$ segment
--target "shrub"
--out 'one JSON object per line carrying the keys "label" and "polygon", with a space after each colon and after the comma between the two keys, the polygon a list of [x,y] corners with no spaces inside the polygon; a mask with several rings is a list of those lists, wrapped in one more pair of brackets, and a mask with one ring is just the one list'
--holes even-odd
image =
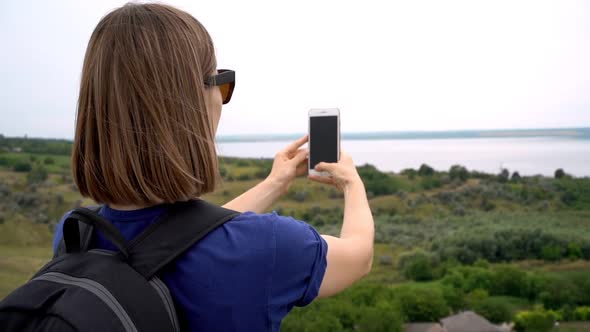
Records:
{"label": "shrub", "polygon": [[569,190],[561,194],[560,198],[563,203],[569,206],[572,206],[579,198],[578,194],[573,191]]}
{"label": "shrub", "polygon": [[407,168],[409,169],[404,169],[399,173],[402,175],[406,176],[411,180],[415,178],[415,177],[418,173],[417,171],[411,168]]}
{"label": "shrub", "polygon": [[480,205],[480,208],[484,211],[488,212],[495,209],[496,207],[496,205],[485,197],[484,197]]}
{"label": "shrub", "polygon": [[563,254],[563,251],[561,247],[553,245],[547,245],[549,246],[545,246],[542,248],[541,257],[542,259],[548,261],[558,261],[562,258]]}
{"label": "shrub", "polygon": [[498,323],[509,322],[512,320],[512,316],[509,305],[506,301],[500,298],[492,298],[487,298],[476,304],[473,310],[487,319],[493,323],[500,324]]}
{"label": "shrub", "polygon": [[309,195],[307,191],[297,191],[293,192],[288,193],[288,197],[297,202],[304,202]]}
{"label": "shrub", "polygon": [[16,172],[28,172],[32,170],[32,165],[28,162],[18,162],[13,166],[13,170]]}
{"label": "shrub", "polygon": [[473,267],[464,267],[462,270],[465,276],[465,282],[462,288],[467,292],[469,292],[477,289],[481,289],[485,290],[489,292],[493,285],[493,280],[494,276],[492,272],[486,269]]}
{"label": "shrub", "polygon": [[489,295],[487,291],[483,289],[478,288],[467,294],[464,299],[465,305],[468,308],[473,310],[482,302],[487,299],[488,299]]}
{"label": "shrub", "polygon": [[51,165],[55,163],[55,160],[51,157],[46,157],[43,162],[46,165]]}
{"label": "shrub", "polygon": [[573,242],[568,244],[567,253],[567,257],[573,260],[578,259],[583,257],[582,249],[581,248],[579,244]]}
{"label": "shrub", "polygon": [[[220,175],[223,179],[227,179],[229,175],[229,172],[226,166],[220,165],[219,169],[219,173]],[[65,182],[65,179],[64,180]]]}
{"label": "shrub", "polygon": [[393,176],[387,173],[381,172],[371,165],[367,164],[356,168],[358,172],[362,179],[366,189],[368,192],[372,192],[375,196],[392,194],[398,191],[400,186],[398,182]]}
{"label": "shrub", "polygon": [[253,176],[247,173],[242,173],[244,174],[240,174],[237,178],[237,180],[241,181],[245,181],[253,179]]}
{"label": "shrub", "polygon": [[545,276],[535,273],[528,273],[525,280],[526,286],[523,292],[524,297],[528,299],[531,303],[532,301],[536,300],[543,291],[550,280]]}
{"label": "shrub", "polygon": [[577,286],[569,280],[555,277],[554,278],[548,279],[543,290],[539,295],[539,298],[545,308],[550,309],[554,309],[556,310],[567,305],[575,305],[577,301],[579,290]]}
{"label": "shrub", "polygon": [[11,165],[11,161],[10,159],[3,156],[0,156],[0,166],[9,166]]}
{"label": "shrub", "polygon": [[474,267],[480,267],[478,268],[488,269],[490,267],[490,263],[487,260],[483,259],[477,259],[473,264]]}
{"label": "shrub", "polygon": [[522,332],[545,332],[549,331],[553,328],[555,320],[555,316],[552,312],[541,309],[536,309],[532,311],[524,311],[520,312],[515,316],[514,323],[514,327],[515,331]]}
{"label": "shrub", "polygon": [[412,280],[419,281],[428,281],[434,279],[434,272],[433,261],[432,256],[421,250],[414,252],[405,254],[400,257],[398,265],[399,270],[401,271],[405,278]]}
{"label": "shrub", "polygon": [[258,179],[265,179],[270,173],[272,169],[272,166],[267,166],[269,167],[263,167],[254,174],[254,177]]}
{"label": "shrub", "polygon": [[424,177],[420,182],[422,188],[426,190],[434,189],[439,188],[443,185],[442,184],[441,180],[437,177],[431,176],[427,176],[429,177]]}
{"label": "shrub", "polygon": [[455,312],[464,309],[465,302],[464,301],[464,294],[460,288],[455,288],[447,286],[443,286],[442,289],[442,294],[445,301],[452,311]]}
{"label": "shrub", "polygon": [[374,307],[362,307],[358,316],[358,324],[352,326],[351,330],[355,330],[371,332],[403,332],[402,324],[402,320],[398,312],[390,303],[384,302],[380,302]]}
{"label": "shrub", "polygon": [[298,314],[301,312],[294,312],[286,317],[281,327],[281,331],[290,332],[303,332],[326,331],[344,332],[342,325],[336,317],[327,314],[323,312],[306,311],[304,314]]}
{"label": "shrub", "polygon": [[397,291],[396,297],[403,315],[405,316],[407,322],[437,322],[442,318],[449,314],[450,310],[441,293],[440,289],[426,289],[406,286],[394,289]]}
{"label": "shrub", "polygon": [[343,198],[344,196],[344,194],[340,191],[334,188],[330,188],[330,189],[328,193],[328,197],[331,199],[336,199]]}
{"label": "shrub", "polygon": [[508,296],[521,297],[526,295],[527,282],[526,273],[519,269],[509,266],[497,267],[493,276],[492,282],[491,293],[495,295],[504,295]]}
{"label": "shrub", "polygon": [[250,166],[250,164],[248,160],[244,159],[238,159],[236,163],[237,166],[240,167],[246,167]]}
{"label": "shrub", "polygon": [[33,168],[27,175],[27,183],[30,184],[35,184],[43,182],[48,178],[48,171],[43,166],[39,165]]}
{"label": "shrub", "polygon": [[575,320],[582,321],[590,321],[590,307],[586,306],[582,306],[584,307],[577,307],[574,311],[573,315]]}
{"label": "shrub", "polygon": [[388,266],[392,265],[392,257],[389,255],[381,255],[379,258],[379,264],[383,266]]}

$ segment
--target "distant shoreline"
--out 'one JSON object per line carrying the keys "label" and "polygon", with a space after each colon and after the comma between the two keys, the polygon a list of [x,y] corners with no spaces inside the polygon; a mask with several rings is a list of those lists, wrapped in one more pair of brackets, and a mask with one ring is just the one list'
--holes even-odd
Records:
{"label": "distant shoreline", "polygon": [[[554,128],[508,129],[478,130],[423,131],[391,131],[369,132],[342,132],[342,140],[386,140],[395,139],[399,140],[428,139],[461,139],[484,138],[523,138],[546,137],[556,137],[578,139],[590,139],[590,127],[582,127],[578,128]],[[258,142],[288,141],[296,139],[304,135],[306,133],[292,133],[288,134],[254,134],[232,135],[220,135],[216,137],[216,142],[223,143]],[[26,136],[5,136],[0,133],[0,138],[14,139],[44,140],[58,142],[68,142],[72,143],[73,139]]]}
{"label": "distant shoreline", "polygon": [[[472,130],[450,131],[406,131],[351,133],[342,133],[342,140],[382,140],[397,139],[401,140],[406,139],[453,139],[492,138],[523,138],[546,137],[558,137],[580,139],[590,139],[590,128],[557,128],[555,129],[517,129],[495,130]],[[280,141],[288,141],[301,137],[304,133],[298,133],[294,134],[266,134],[238,135],[222,135],[216,138],[217,142],[223,143],[257,142]]]}

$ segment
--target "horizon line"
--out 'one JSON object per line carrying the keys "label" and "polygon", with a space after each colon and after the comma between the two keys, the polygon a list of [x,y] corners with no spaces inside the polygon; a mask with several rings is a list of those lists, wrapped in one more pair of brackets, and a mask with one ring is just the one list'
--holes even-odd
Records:
{"label": "horizon line", "polygon": [[[541,137],[545,136],[574,137],[590,137],[590,126],[586,127],[562,127],[540,128],[512,128],[490,129],[463,129],[441,130],[394,130],[364,131],[353,131],[341,132],[342,139],[366,139],[372,137],[381,137],[384,135],[395,135],[395,138],[475,138],[480,137],[484,138],[521,137]],[[216,137],[216,141],[223,142],[235,142],[239,139],[246,139],[246,141],[274,140],[279,139],[296,138],[306,134],[302,132],[293,132],[289,133],[268,133],[257,134],[253,133],[233,134],[223,134]],[[0,132],[0,137],[7,138],[20,138],[69,141],[73,141],[73,138],[63,138],[32,136],[6,136]],[[460,136],[454,136],[451,134],[476,134],[479,133],[498,133],[515,134],[505,136],[499,135],[481,136],[483,135]],[[525,133],[538,132],[531,135],[516,135],[519,133]],[[428,135],[434,135],[434,137],[428,137]],[[418,135],[416,136],[407,136],[409,135]]]}

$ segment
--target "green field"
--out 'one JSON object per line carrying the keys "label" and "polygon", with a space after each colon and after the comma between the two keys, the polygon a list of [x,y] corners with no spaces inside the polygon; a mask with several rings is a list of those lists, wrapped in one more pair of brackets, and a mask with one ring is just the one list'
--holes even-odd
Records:
{"label": "green field", "polygon": [[[403,322],[435,321],[453,312],[472,309],[493,321],[523,320],[527,313],[542,315],[561,321],[560,331],[588,330],[586,310],[590,305],[590,179],[569,177],[565,172],[557,172],[555,177],[525,177],[506,171],[499,174],[472,172],[458,166],[446,172],[436,172],[424,164],[419,170],[405,170],[396,174],[382,172],[369,165],[357,167],[365,184],[376,225],[376,244],[373,270],[363,281],[334,298],[318,300],[308,307],[295,309],[284,322],[283,331],[400,331]],[[14,152],[14,146],[23,142],[2,138],[0,142],[0,299],[29,279],[51,256],[52,231],[62,214],[73,206],[93,204],[79,196],[70,174],[69,155],[61,153],[69,143],[49,140],[46,151],[42,142],[27,141],[22,152]],[[309,222],[322,233],[338,235],[342,221],[343,195],[335,189],[302,179],[296,180],[286,195],[273,205],[272,210]],[[272,163],[268,160],[221,158],[220,172],[224,180],[215,192],[204,197],[214,203],[223,204],[255,185],[268,174]]]}

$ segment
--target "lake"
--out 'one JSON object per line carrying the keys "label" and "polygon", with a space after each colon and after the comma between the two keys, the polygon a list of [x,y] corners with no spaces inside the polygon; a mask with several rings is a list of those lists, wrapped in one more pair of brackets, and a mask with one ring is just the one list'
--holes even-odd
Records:
{"label": "lake", "polygon": [[[423,162],[438,170],[448,170],[453,164],[460,164],[470,169],[491,173],[499,173],[501,168],[508,168],[510,172],[517,171],[522,175],[534,175],[539,174],[552,176],[557,168],[562,168],[569,174],[577,176],[590,176],[590,140],[566,137],[539,137],[525,138],[474,138],[440,139],[395,139],[373,140],[345,140],[341,141],[342,149],[350,154],[357,165],[371,163],[381,170],[398,172],[406,168],[418,168]],[[219,155],[226,156],[260,158],[272,158],[275,153],[287,145],[290,141],[266,141],[262,142],[225,142],[217,144]]]}

